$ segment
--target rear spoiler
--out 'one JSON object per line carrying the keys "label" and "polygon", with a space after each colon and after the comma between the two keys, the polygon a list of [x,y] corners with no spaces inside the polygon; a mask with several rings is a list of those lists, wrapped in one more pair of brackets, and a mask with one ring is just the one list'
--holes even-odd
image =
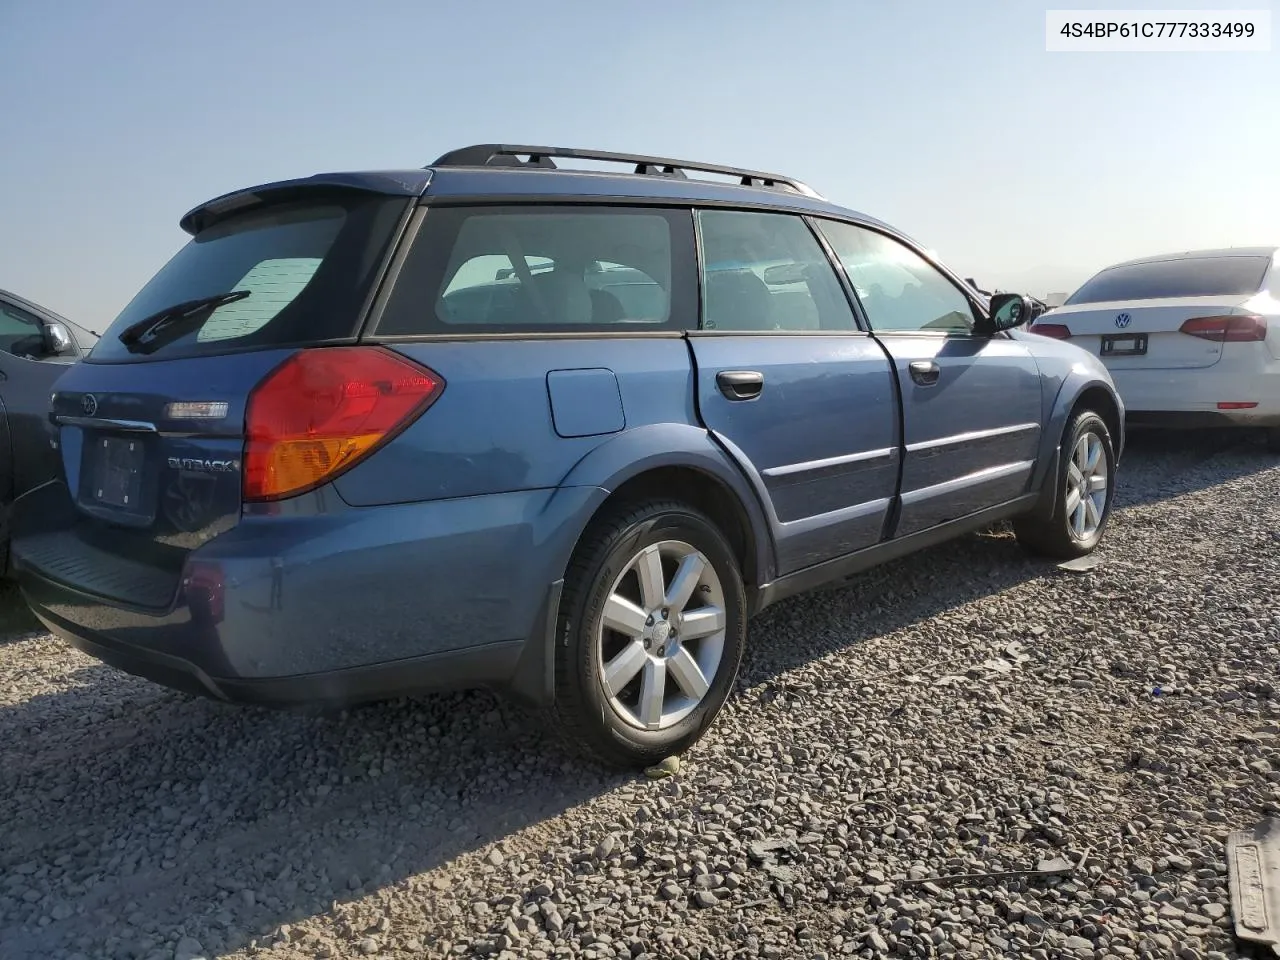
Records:
{"label": "rear spoiler", "polygon": [[321,174],[306,178],[272,182],[222,195],[193,208],[180,219],[179,226],[189,234],[194,235],[230,215],[264,204],[283,202],[321,190],[364,192],[391,196],[420,197],[430,184],[432,174],[430,169],[365,173],[337,173]]}

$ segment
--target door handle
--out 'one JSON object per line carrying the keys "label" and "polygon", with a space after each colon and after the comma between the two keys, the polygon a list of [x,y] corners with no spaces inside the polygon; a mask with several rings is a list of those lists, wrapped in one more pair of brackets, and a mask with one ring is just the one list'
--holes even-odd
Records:
{"label": "door handle", "polygon": [[935,361],[912,361],[909,367],[911,377],[916,384],[923,386],[931,386],[937,384],[941,370]]}
{"label": "door handle", "polygon": [[757,371],[739,370],[730,370],[717,373],[716,378],[717,385],[722,393],[727,399],[737,401],[754,399],[759,396],[762,391],[764,378],[763,374]]}

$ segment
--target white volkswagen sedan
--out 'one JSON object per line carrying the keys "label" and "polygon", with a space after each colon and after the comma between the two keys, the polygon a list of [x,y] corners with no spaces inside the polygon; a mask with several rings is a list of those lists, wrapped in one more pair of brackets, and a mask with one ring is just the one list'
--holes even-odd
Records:
{"label": "white volkswagen sedan", "polygon": [[1193,251],[1130,261],[1105,268],[1073,293],[1062,306],[1039,318],[1029,329],[1036,334],[1068,340],[1098,355],[1110,371],[1132,424],[1175,427],[1234,426],[1266,428],[1269,448],[1280,453],[1280,260],[1277,247]]}

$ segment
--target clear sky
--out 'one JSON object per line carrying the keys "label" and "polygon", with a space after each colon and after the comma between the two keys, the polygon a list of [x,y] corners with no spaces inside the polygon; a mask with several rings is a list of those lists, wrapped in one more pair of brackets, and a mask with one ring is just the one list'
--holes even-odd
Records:
{"label": "clear sky", "polygon": [[[893,222],[982,284],[1040,294],[1070,288],[1110,261],[1176,249],[1280,242],[1280,40],[1271,53],[1051,54],[1044,51],[1044,10],[1122,5],[1014,0],[644,0],[472,0],[209,0],[203,3],[166,0],[0,0],[0,110],[6,143],[0,158],[0,284],[100,330],[185,239],[176,221],[192,205],[239,186],[336,169],[422,166],[449,148],[477,142],[527,142],[626,150],[774,170],[807,180],[832,200]],[[1270,8],[1275,0],[1197,0],[1188,6]],[[1129,0],[1123,8],[1173,6]]]}

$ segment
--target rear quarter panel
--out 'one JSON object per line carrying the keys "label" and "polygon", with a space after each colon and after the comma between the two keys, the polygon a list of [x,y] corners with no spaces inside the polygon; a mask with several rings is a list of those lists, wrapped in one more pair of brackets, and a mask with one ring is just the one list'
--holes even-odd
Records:
{"label": "rear quarter panel", "polygon": [[[441,374],[447,384],[438,401],[418,420],[375,455],[335,480],[334,486],[344,502],[354,506],[384,505],[540,489],[592,487],[609,493],[648,470],[676,466],[692,468],[715,478],[738,498],[748,516],[757,547],[755,568],[763,573],[774,568],[771,540],[759,500],[759,477],[748,478],[699,424],[694,401],[694,375],[687,342],[679,336],[642,338],[630,337],[494,339],[403,342],[393,348]],[[547,583],[561,577],[574,544],[592,513],[564,519],[577,527],[567,549],[544,556]],[[594,426],[598,433],[579,436],[583,429],[565,429],[569,421]],[[547,505],[553,511],[561,495],[556,493]],[[582,406],[594,400],[601,410]],[[608,376],[616,382],[616,400]]]}
{"label": "rear quarter panel", "polygon": [[[550,338],[419,341],[394,345],[396,350],[440,374],[447,384],[437,403],[383,449],[334,481],[342,500],[354,506],[415,502],[561,486],[576,464],[607,440],[650,424],[696,422],[693,395],[693,374],[685,341],[675,336],[647,338],[586,338],[579,340]],[[605,417],[572,405],[589,401],[569,390],[558,399],[577,422],[598,422],[601,434],[566,436],[557,431],[548,384],[549,372],[612,371],[623,413],[619,423],[611,401]],[[581,433],[566,429],[562,415],[561,432]]]}

